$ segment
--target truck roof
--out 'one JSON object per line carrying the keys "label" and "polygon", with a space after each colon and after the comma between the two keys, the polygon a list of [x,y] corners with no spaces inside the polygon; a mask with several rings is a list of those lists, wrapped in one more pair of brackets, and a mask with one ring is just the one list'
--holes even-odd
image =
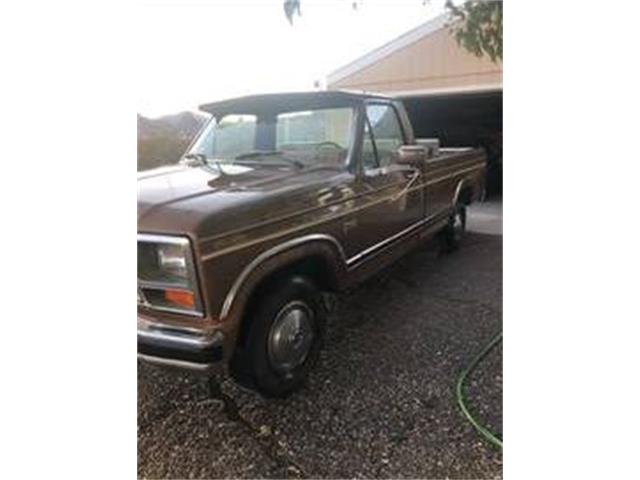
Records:
{"label": "truck roof", "polygon": [[301,110],[320,107],[335,108],[354,105],[362,102],[367,99],[375,99],[390,100],[390,98],[380,95],[342,91],[314,91],[310,92],[299,92],[253,95],[234,98],[216,102],[200,105],[199,109],[215,116],[220,116],[231,113],[238,114],[253,114],[260,112],[276,111],[276,112]]}

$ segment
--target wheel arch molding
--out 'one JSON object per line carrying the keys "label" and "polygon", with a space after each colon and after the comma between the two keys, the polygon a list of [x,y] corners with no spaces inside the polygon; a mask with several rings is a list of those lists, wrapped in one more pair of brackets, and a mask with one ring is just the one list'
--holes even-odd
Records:
{"label": "wheel arch molding", "polygon": [[323,282],[320,286],[332,290],[340,290],[346,282],[347,268],[345,253],[340,243],[333,236],[322,234],[311,234],[289,240],[266,250],[254,258],[241,272],[235,280],[227,293],[219,315],[221,321],[240,318],[253,292],[263,283],[277,274],[289,271],[293,274],[299,266],[304,265],[312,269],[318,266],[318,270],[310,274],[312,280]]}
{"label": "wheel arch molding", "polygon": [[477,190],[474,180],[466,177],[459,180],[455,190],[453,198],[451,204],[454,208],[460,200],[465,204],[469,204],[475,198],[477,194],[476,190]]}

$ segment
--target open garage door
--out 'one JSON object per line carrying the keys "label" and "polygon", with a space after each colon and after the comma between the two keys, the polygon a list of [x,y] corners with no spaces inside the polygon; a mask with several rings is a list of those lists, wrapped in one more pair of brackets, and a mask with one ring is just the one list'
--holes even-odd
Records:
{"label": "open garage door", "polygon": [[493,196],[502,195],[502,91],[491,92],[401,96],[413,125],[417,138],[439,138],[443,147],[455,147],[472,146],[485,148],[488,156],[487,194]]}

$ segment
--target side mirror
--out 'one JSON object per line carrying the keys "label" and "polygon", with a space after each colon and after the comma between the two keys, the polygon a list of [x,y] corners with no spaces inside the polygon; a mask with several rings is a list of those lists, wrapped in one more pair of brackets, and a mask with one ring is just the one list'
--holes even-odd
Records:
{"label": "side mirror", "polygon": [[416,167],[422,167],[426,159],[426,150],[424,146],[418,145],[403,145],[398,149],[395,162],[401,165],[408,165]]}

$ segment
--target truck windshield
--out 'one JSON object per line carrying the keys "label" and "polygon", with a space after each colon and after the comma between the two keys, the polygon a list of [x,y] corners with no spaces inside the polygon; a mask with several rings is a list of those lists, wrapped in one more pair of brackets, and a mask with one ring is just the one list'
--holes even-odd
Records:
{"label": "truck windshield", "polygon": [[262,114],[228,114],[213,120],[203,131],[186,156],[201,158],[209,162],[304,167],[320,164],[334,166],[338,168],[344,168],[351,141],[353,111],[352,107],[342,107],[302,111]]}

